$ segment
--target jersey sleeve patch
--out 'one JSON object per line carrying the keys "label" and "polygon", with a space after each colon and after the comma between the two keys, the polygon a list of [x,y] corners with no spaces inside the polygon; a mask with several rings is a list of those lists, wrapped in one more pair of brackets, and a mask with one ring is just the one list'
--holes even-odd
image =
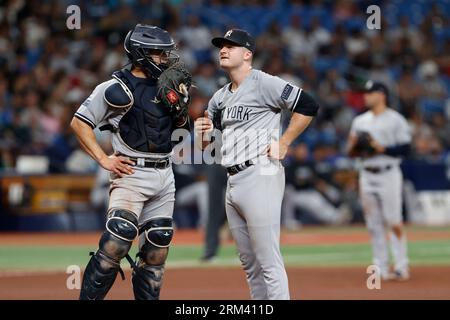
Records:
{"label": "jersey sleeve patch", "polygon": [[281,95],[281,98],[284,100],[288,100],[289,97],[293,90],[293,86],[289,84],[285,84],[287,85],[285,86]]}

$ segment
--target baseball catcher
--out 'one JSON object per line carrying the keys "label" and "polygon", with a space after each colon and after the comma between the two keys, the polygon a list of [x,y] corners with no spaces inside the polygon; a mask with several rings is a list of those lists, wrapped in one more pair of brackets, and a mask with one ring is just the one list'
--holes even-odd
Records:
{"label": "baseball catcher", "polygon": [[[174,202],[175,186],[170,156],[175,143],[171,139],[173,131],[179,128],[189,129],[188,113],[189,97],[188,91],[191,85],[191,76],[182,63],[178,62],[178,56],[175,51],[175,44],[168,32],[158,27],[138,24],[125,38],[124,47],[131,64],[131,68],[124,68],[113,73],[112,79],[99,84],[76,112],[71,124],[82,147],[105,169],[111,172],[111,183],[108,213],[105,229],[100,239],[98,249],[92,256],[85,270],[79,299],[88,300],[99,300],[104,299],[119,273],[123,276],[120,266],[121,259],[126,258],[133,268],[132,280],[134,296],[136,300],[155,300],[159,299],[165,268],[165,263],[173,234],[172,219]],[[93,129],[101,123],[100,130],[111,130],[114,155],[107,156],[97,143]],[[139,237],[138,259],[135,263],[128,254],[133,241]]]}

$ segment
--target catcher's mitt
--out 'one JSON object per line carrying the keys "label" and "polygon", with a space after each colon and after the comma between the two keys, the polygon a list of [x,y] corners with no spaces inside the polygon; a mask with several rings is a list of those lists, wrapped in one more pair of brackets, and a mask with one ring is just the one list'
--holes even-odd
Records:
{"label": "catcher's mitt", "polygon": [[375,154],[376,152],[375,148],[373,146],[373,139],[369,132],[361,131],[357,133],[357,138],[356,143],[354,147],[354,151],[358,156],[365,157],[371,156]]}
{"label": "catcher's mitt", "polygon": [[160,76],[158,80],[158,96],[162,103],[169,108],[170,112],[174,113],[176,118],[181,118],[187,115],[187,111],[190,101],[189,93],[188,92],[192,84],[192,77],[190,73],[182,62],[176,62],[166,69]]}

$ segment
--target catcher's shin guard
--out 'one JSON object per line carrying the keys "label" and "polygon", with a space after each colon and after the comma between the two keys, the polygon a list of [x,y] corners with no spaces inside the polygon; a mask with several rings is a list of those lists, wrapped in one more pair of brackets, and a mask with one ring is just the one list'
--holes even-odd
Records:
{"label": "catcher's shin guard", "polygon": [[115,281],[117,274],[120,270],[120,262],[110,258],[99,250],[94,254],[93,254],[85,270],[82,285],[80,292],[80,300],[103,300]]}
{"label": "catcher's shin guard", "polygon": [[120,267],[120,260],[126,256],[138,231],[137,227],[138,223],[136,216],[132,213],[124,210],[117,209],[111,211],[106,222],[106,231],[103,233],[99,243],[99,249],[91,258],[85,270],[83,278],[82,287],[80,293],[80,300],[103,300],[112,286],[119,271],[124,279],[123,273]]}
{"label": "catcher's shin guard", "polygon": [[164,265],[155,266],[146,264],[141,262],[139,265],[134,268],[132,280],[133,285],[133,289],[134,295],[136,300],[159,300],[163,277],[165,269]]}
{"label": "catcher's shin guard", "polygon": [[146,222],[140,229],[140,234],[145,233],[145,240],[138,254],[139,260],[138,265],[132,264],[133,270],[133,274],[132,279],[134,295],[136,300],[157,300],[159,299],[165,268],[165,261],[168,254],[168,250],[173,234],[172,219],[168,217],[156,217]]}

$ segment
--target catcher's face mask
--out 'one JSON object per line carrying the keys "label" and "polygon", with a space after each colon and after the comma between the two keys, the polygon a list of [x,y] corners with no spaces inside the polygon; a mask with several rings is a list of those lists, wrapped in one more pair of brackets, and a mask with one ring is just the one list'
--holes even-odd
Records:
{"label": "catcher's face mask", "polygon": [[167,51],[155,49],[146,49],[144,52],[145,56],[147,59],[151,59],[153,63],[164,68],[166,66],[168,67],[179,60],[179,56],[176,52],[175,50],[169,50]]}
{"label": "catcher's face mask", "polygon": [[179,56],[175,50],[164,50],[143,48],[139,50],[141,56],[137,61],[138,65],[143,68],[148,77],[158,78],[164,70],[179,60]]}

